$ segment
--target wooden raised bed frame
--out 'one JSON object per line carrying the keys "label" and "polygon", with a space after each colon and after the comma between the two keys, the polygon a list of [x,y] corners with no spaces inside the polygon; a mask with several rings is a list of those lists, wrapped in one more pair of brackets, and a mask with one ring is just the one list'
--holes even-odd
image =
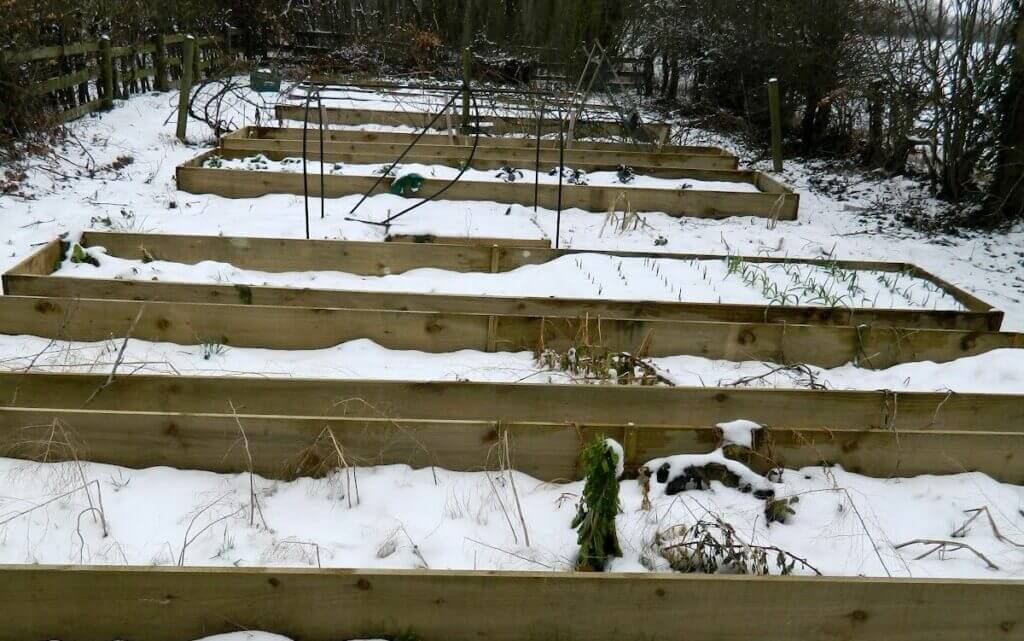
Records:
{"label": "wooden raised bed frame", "polygon": [[[580,316],[678,320],[808,324],[972,330],[999,330],[1003,313],[913,264],[835,261],[843,268],[906,272],[941,287],[965,307],[965,311],[906,309],[829,308],[821,307],[504,297],[346,291],[254,286],[210,285],[50,276],[63,257],[61,243],[53,240],[3,275],[4,292],[14,295],[214,303],[246,303],[265,305],[545,315],[553,317]],[[141,260],[144,254],[157,259],[192,264],[205,260],[225,262],[240,268],[268,271],[334,270],[366,275],[392,274],[423,267],[463,271],[498,272],[542,263],[584,250],[556,250],[523,240],[503,246],[450,245],[423,243],[376,243],[352,241],[324,241],[85,232],[81,241],[85,246],[104,246],[110,255]],[[727,259],[723,256],[592,252],[627,257],[657,256],[670,259]],[[743,260],[762,263],[788,260],[750,257]],[[824,261],[789,261],[820,265]]]}
{"label": "wooden raised bed frame", "polygon": [[[737,169],[737,159],[718,148],[682,147],[652,152],[637,148],[629,150],[600,148],[601,143],[590,143],[587,148],[575,147],[564,152],[564,165],[578,169],[615,171],[621,164],[633,168],[637,174],[667,178],[729,179],[733,174],[698,174],[696,170],[731,172]],[[333,130],[325,133],[324,153],[329,162],[367,163],[389,162],[398,158],[415,139],[416,135],[372,132]],[[276,160],[286,157],[302,157],[302,128],[268,128],[246,127],[221,137],[220,148],[232,152],[261,153]],[[536,165],[536,147],[531,140],[481,137],[474,157],[473,168],[492,169],[504,166],[533,169]],[[426,135],[421,138],[405,157],[404,162],[418,162],[459,167],[468,157],[474,141],[473,137],[461,136]],[[544,172],[559,165],[559,152],[550,141],[543,141],[539,164]],[[319,159],[319,130],[311,129],[306,132],[308,159]]]}
{"label": "wooden raised bed frame", "polygon": [[[425,129],[437,112],[418,112],[381,109],[364,109],[325,107],[326,119],[324,124],[354,126],[371,124],[390,126],[406,126]],[[498,135],[535,133],[538,118],[527,116],[500,116],[483,113],[478,117],[486,133]],[[584,119],[577,121],[574,136],[582,137],[618,135],[623,132],[622,122],[610,120]],[[288,120],[303,121],[307,116],[305,105],[280,103],[275,106],[275,117],[280,121]],[[644,122],[642,128],[653,143],[667,141],[671,134],[671,125],[663,122]],[[559,132],[560,120],[544,117],[541,130],[545,133]],[[311,101],[308,116],[308,123],[319,123],[320,117],[315,101]],[[443,115],[434,125],[435,129],[447,129],[447,123]],[[459,127],[459,116],[455,115],[451,118],[454,126]],[[476,113],[471,113],[471,121],[477,121]]]}
{"label": "wooden raised bed frame", "polygon": [[293,350],[329,348],[354,339],[371,339],[386,348],[441,353],[470,349],[492,351],[532,350],[541,345],[563,351],[579,344],[587,335],[611,351],[634,352],[645,344],[646,354],[653,357],[685,355],[733,361],[769,361],[783,364],[804,363],[829,369],[853,362],[870,369],[882,369],[901,363],[924,361],[945,362],[1002,348],[1024,347],[1024,334],[973,331],[688,321],[640,320],[625,318],[556,318],[522,315],[214,304],[98,299],[0,296],[0,334],[27,334],[67,341],[97,341],[124,335],[138,317],[131,336],[140,340],[173,342],[180,344],[217,343],[230,346]]}
{"label": "wooden raised bed frame", "polygon": [[[757,433],[752,454],[744,461],[762,473],[776,467],[800,468],[835,463],[850,471],[881,478],[979,471],[1003,482],[1024,483],[1024,458],[1008,455],[1024,446],[1024,431],[1016,423],[999,421],[1021,413],[1021,397],[972,395],[963,399],[946,395],[744,390],[594,387],[590,386],[289,380],[127,375],[108,385],[104,374],[0,374],[0,455],[35,459],[57,420],[73,435],[76,457],[138,469],[158,465],[236,474],[249,469],[269,478],[286,479],[312,474],[309,461],[324,460],[330,453],[318,436],[327,428],[360,464],[407,464],[417,468],[435,466],[460,472],[496,468],[493,446],[507,435],[518,470],[545,481],[577,480],[580,448],[598,436],[613,437],[623,444],[628,473],[655,457],[713,451],[721,439],[715,423],[741,417],[760,421],[769,426]],[[240,423],[246,431],[251,459],[235,447]],[[825,416],[832,408],[850,414],[833,419]],[[909,416],[896,424],[905,399]],[[538,403],[538,407],[518,408],[515,401]],[[962,418],[981,415],[982,424]],[[646,399],[663,412],[642,405]],[[887,403],[889,415],[875,404]],[[818,412],[805,412],[812,401]],[[693,407],[703,401],[711,408]],[[619,402],[612,405],[603,393]]]}
{"label": "wooden raised bed frame", "polygon": [[[962,641],[966,639],[1024,640],[1021,604],[1024,599],[1024,581],[967,580],[533,572],[255,568],[190,568],[21,565],[0,567],[0,598],[5,612],[0,641],[58,638],[64,641],[110,641],[114,639],[144,639],[148,641],[183,641],[217,633],[244,630],[267,630],[305,641],[332,641],[409,633],[424,641],[550,641],[638,641],[648,639],[796,641],[819,639],[910,641]],[[571,616],[585,606],[587,616]]]}
{"label": "wooden raised bed frame", "polygon": [[[718,219],[734,216],[750,216],[781,220],[796,220],[799,206],[799,195],[766,174],[759,172],[720,172],[709,170],[684,170],[702,175],[715,174],[721,179],[731,176],[734,182],[747,182],[755,185],[761,193],[749,193],[672,188],[668,189],[638,187],[563,185],[561,204],[563,209],[572,207],[603,214],[614,208],[645,212],[661,212],[678,217],[687,216]],[[200,194],[208,193],[231,198],[253,198],[269,194],[304,194],[303,175],[299,172],[261,171],[202,167],[210,157],[242,158],[253,155],[247,152],[219,149],[207,152],[178,166],[176,170],[177,187],[183,191]],[[527,182],[484,181],[460,179],[444,191],[441,200],[494,202],[530,206],[534,204],[534,184]],[[377,176],[323,175],[324,195],[331,198],[364,194],[377,184],[372,194],[388,193],[394,178],[386,177],[378,183]],[[537,204],[549,210],[558,207],[558,185],[541,183],[537,188]],[[414,198],[425,198],[450,185],[450,180],[426,177]],[[309,196],[319,196],[321,180],[319,173],[310,173],[307,183]]]}

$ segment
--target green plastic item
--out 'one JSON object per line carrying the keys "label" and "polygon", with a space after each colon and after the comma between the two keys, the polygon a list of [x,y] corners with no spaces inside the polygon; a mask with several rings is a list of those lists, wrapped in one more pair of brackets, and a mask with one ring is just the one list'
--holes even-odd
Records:
{"label": "green plastic item", "polygon": [[250,87],[253,91],[260,92],[276,92],[280,91],[282,80],[281,75],[269,69],[254,70],[250,74]]}
{"label": "green plastic item", "polygon": [[402,176],[393,181],[389,189],[390,193],[396,195],[403,196],[407,196],[406,189],[410,193],[418,192],[421,187],[424,180],[422,176],[416,173],[411,173]]}

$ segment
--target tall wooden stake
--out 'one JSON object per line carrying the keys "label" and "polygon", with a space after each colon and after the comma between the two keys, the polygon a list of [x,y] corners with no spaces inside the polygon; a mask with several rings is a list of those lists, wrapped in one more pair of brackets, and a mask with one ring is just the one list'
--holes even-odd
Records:
{"label": "tall wooden stake", "polygon": [[462,56],[463,76],[464,86],[462,98],[462,128],[464,133],[468,133],[470,125],[470,104],[469,85],[471,77],[472,65],[472,56],[470,47],[466,47],[463,51]]}
{"label": "tall wooden stake", "polygon": [[158,34],[153,37],[153,43],[155,50],[153,55],[154,63],[154,71],[155,89],[162,92],[169,90],[169,80],[166,44],[164,35]]}
{"label": "tall wooden stake", "polygon": [[780,173],[783,169],[782,136],[781,111],[779,88],[777,78],[773,78],[768,81],[769,104],[771,123],[771,142],[773,162],[773,170]]}
{"label": "tall wooden stake", "polygon": [[113,66],[113,58],[111,52],[111,45],[109,36],[105,35],[99,39],[99,62],[101,70],[103,93],[103,107],[109,109],[113,107],[114,89]]}
{"label": "tall wooden stake", "polygon": [[188,116],[188,111],[192,82],[195,54],[195,38],[188,34],[182,44],[182,48],[179,83],[179,98],[176,137],[184,143],[186,136],[186,128]]}

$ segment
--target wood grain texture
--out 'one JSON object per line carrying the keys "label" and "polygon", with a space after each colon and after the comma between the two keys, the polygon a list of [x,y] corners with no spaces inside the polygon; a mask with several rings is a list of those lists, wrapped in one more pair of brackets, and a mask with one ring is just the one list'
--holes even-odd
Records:
{"label": "wood grain texture", "polygon": [[[429,124],[436,113],[375,109],[350,109],[326,108],[326,124],[353,125],[378,124],[383,125],[400,125],[424,128]],[[526,116],[497,116],[488,114],[480,116],[479,121],[483,123],[482,127],[489,133],[499,135],[535,132],[538,118]],[[621,134],[624,130],[622,123],[614,120],[590,119],[576,123],[576,135],[580,137]],[[293,120],[319,123],[319,115],[314,109],[310,109],[307,117],[305,105],[285,104],[280,103],[275,106],[275,117],[279,120]],[[652,122],[643,124],[642,128],[655,140],[665,140],[672,130],[669,123]],[[559,131],[559,119],[543,118],[541,126],[544,132]],[[434,129],[443,129],[445,125],[443,117],[435,123]],[[471,120],[477,122],[477,116],[471,115]]]}
{"label": "wood grain texture", "polygon": [[[565,153],[586,151],[635,153],[663,155],[696,155],[725,157],[734,161],[728,169],[736,169],[735,155],[721,148],[712,146],[662,145],[655,147],[645,146],[630,142],[607,142],[573,141],[573,147]],[[332,129],[325,131],[325,142],[361,142],[410,144],[418,134],[398,132]],[[302,127],[244,127],[223,136],[222,140],[245,138],[253,139],[302,140]],[[479,145],[483,147],[510,147],[536,149],[536,139],[528,137],[509,137],[479,136]],[[456,133],[451,138],[446,134],[425,134],[419,139],[422,144],[454,144],[464,146],[473,142],[476,136]],[[558,149],[558,141],[551,139],[541,139],[541,149]],[[319,141],[319,128],[307,128],[307,139]]]}
{"label": "wood grain texture", "polygon": [[[0,596],[5,612],[0,641],[28,641],[57,638],[67,641],[109,641],[114,638],[177,641],[244,629],[272,631],[305,641],[332,641],[409,633],[424,641],[644,641],[652,639],[686,639],[690,641],[778,641],[811,640],[962,641],[966,639],[1024,640],[1024,583],[1011,581],[773,577],[632,574],[216,568],[5,566],[0,569]],[[586,602],[588,616],[571,616]]]}
{"label": "wood grain texture", "polygon": [[291,287],[181,283],[161,281],[129,280],[7,274],[4,278],[4,290],[8,295],[222,304],[249,304],[267,306],[315,307],[482,314],[542,316],[552,318],[621,318],[653,320],[768,323],[888,328],[987,330],[991,322],[987,315],[953,311],[827,308],[823,307],[669,302],[498,296],[482,296],[311,289]]}
{"label": "wood grain texture", "polygon": [[[290,480],[300,476],[320,476],[332,450],[328,441],[317,437],[329,429],[350,460],[360,465],[406,464],[415,468],[436,467],[461,472],[500,469],[496,446],[507,435],[516,470],[549,482],[581,479],[578,463],[582,446],[600,436],[613,438],[626,445],[625,462],[628,476],[652,459],[679,454],[707,453],[719,447],[721,433],[713,426],[588,423],[537,423],[432,419],[395,419],[374,415],[376,410],[359,403],[345,404],[352,416],[336,417],[251,415],[230,413],[235,400],[227,397],[219,414],[128,412],[39,408],[0,408],[0,455],[31,460],[57,460],[79,459],[134,468],[160,466],[238,474],[247,470],[246,453],[238,446],[243,429],[256,473],[269,478]],[[981,472],[1005,483],[1024,483],[1024,431],[1018,427],[1012,431],[905,431],[768,428],[757,433],[751,458],[744,461],[762,474],[775,467],[798,468],[837,464],[850,471],[879,478]],[[44,446],[54,421],[58,420],[76,449]]]}
{"label": "wood grain texture", "polygon": [[634,352],[645,344],[648,356],[690,355],[723,360],[757,360],[784,363],[805,363],[831,369],[852,362],[869,369],[886,368],[896,364],[926,360],[944,362],[997,349],[1024,347],[1024,334],[994,332],[753,323],[733,323],[605,318],[550,318],[539,316],[212,304],[6,296],[0,298],[0,334],[26,334],[72,341],[97,341],[124,335],[138,317],[132,337],[143,340],[172,342],[186,345],[217,343],[229,346],[295,350],[325,348],[364,337],[390,349],[408,349],[439,353],[467,349],[486,350],[491,343],[500,351],[534,350],[542,347],[563,350],[585,342],[599,342],[607,350]]}
{"label": "wood grain texture", "polygon": [[1015,395],[868,391],[694,387],[647,387],[434,381],[350,380],[215,376],[174,376],[135,374],[120,377],[86,406],[86,402],[107,379],[107,374],[0,372],[0,406],[190,413],[226,413],[226,399],[232,399],[239,412],[252,415],[356,416],[362,415],[431,420],[442,419],[480,421],[568,423],[634,423],[658,426],[685,425],[707,427],[741,418],[777,428],[900,431],[974,431],[1013,432],[1024,424],[1024,397]]}
{"label": "wood grain texture", "polygon": [[[705,191],[696,189],[562,185],[561,208],[578,208],[591,212],[605,214],[611,209],[645,212],[663,212],[669,215],[719,219],[734,216],[752,216],[783,220],[796,220],[799,206],[799,194],[788,191],[783,193],[747,193],[723,191]],[[192,193],[217,195],[232,198],[252,198],[270,194],[304,194],[303,175],[298,173],[217,168],[208,168],[201,166],[216,150],[202,155],[177,167],[176,182],[179,189]],[[425,198],[445,188],[442,200],[494,202],[532,206],[534,202],[534,185],[521,182],[476,181],[463,179],[453,183],[444,179],[424,178],[415,198]],[[393,179],[387,178],[379,182],[372,176],[325,175],[323,179],[323,195],[331,198],[368,193],[387,193]],[[537,187],[537,202],[539,206],[554,210],[558,205],[558,184],[542,184]],[[321,193],[319,175],[314,175],[315,180],[308,180],[308,195],[320,197]],[[221,155],[230,156],[234,152],[220,151]]]}

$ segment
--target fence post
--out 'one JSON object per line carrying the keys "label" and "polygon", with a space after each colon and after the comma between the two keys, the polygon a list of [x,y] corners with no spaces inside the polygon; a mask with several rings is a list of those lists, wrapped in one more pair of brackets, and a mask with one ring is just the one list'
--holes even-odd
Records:
{"label": "fence post", "polygon": [[102,80],[103,94],[103,108],[110,110],[113,106],[114,89],[113,74],[113,59],[111,53],[111,45],[109,35],[103,35],[99,41],[99,61]]}
{"label": "fence post", "polygon": [[152,41],[155,48],[154,57],[154,71],[155,89],[162,92],[169,89],[166,42],[165,44],[165,35],[159,34],[153,37]]}
{"label": "fence post", "polygon": [[783,169],[781,110],[779,88],[777,78],[771,78],[768,82],[769,105],[771,122],[771,142],[773,162],[773,170],[780,173]]}
{"label": "fence post", "polygon": [[179,99],[176,135],[181,141],[185,141],[188,112],[192,82],[192,78],[195,55],[195,40],[193,36],[187,35],[182,43],[182,48],[179,84]]}
{"label": "fence post", "polygon": [[464,87],[462,99],[462,128],[464,132],[468,132],[470,125],[470,104],[469,85],[471,77],[472,65],[472,56],[470,47],[465,47],[462,53],[462,60]]}
{"label": "fence post", "polygon": [[192,61],[193,67],[192,84],[198,84],[202,78],[201,59],[202,46],[198,39],[194,41],[194,48]]}

